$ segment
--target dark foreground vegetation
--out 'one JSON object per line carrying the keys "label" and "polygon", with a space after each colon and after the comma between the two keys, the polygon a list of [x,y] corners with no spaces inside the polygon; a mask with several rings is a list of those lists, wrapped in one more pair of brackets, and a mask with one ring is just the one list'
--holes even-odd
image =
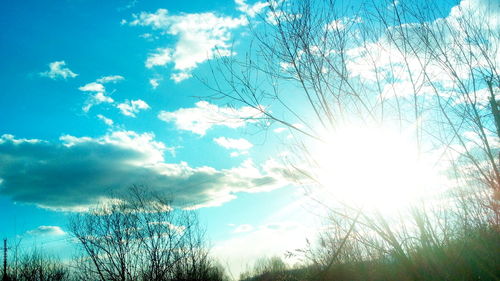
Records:
{"label": "dark foreground vegetation", "polygon": [[[327,220],[325,230],[315,242],[311,242],[306,248],[287,253],[285,258],[292,258],[298,261],[292,268],[281,257],[263,258],[257,261],[253,268],[241,274],[239,279],[247,281],[296,280],[320,281],[329,280],[500,280],[500,213],[496,199],[488,199],[487,194],[470,192],[467,196],[459,197],[444,208],[414,208],[396,220],[376,214],[349,209],[343,210],[342,215],[335,213]],[[98,280],[102,281],[163,280],[176,281],[201,280],[231,280],[225,269],[209,255],[207,244],[197,220],[192,212],[172,210],[170,201],[138,188],[133,188],[127,196],[97,208],[90,212],[73,216],[70,223],[70,230],[82,254],[73,260],[62,261],[36,250],[11,258],[7,276],[2,280],[35,281],[69,281]]]}
{"label": "dark foreground vegetation", "polygon": [[[372,260],[364,260],[334,263],[327,271],[320,266],[316,265],[301,266],[289,269],[278,257],[265,260],[267,263],[263,271],[255,270],[242,274],[242,280],[251,281],[287,280],[291,281],[308,280],[312,281],[321,280],[410,280],[500,280],[500,236],[497,229],[487,228],[476,230],[463,237],[451,240],[446,245],[422,246],[415,248],[413,252],[404,257],[391,254]],[[276,267],[276,258],[283,266]]]}
{"label": "dark foreground vegetation", "polygon": [[180,261],[169,273],[162,277],[151,277],[150,272],[145,272],[132,278],[129,276],[122,276],[104,275],[101,277],[90,269],[84,269],[73,261],[67,263],[52,257],[44,255],[36,251],[22,256],[15,266],[9,268],[8,275],[3,277],[2,281],[63,281],[118,280],[175,280],[182,281],[193,280],[206,281],[229,280],[225,277],[224,269],[219,266],[208,259],[204,261],[194,265],[184,261]]}
{"label": "dark foreground vegetation", "polygon": [[61,261],[36,251],[14,258],[8,271],[7,280],[30,281],[89,281],[93,280],[110,281],[137,281],[141,280],[162,281],[218,281],[227,280],[224,269],[210,257],[204,233],[194,212],[170,207],[174,204],[169,200],[145,188],[134,186],[125,194],[116,194],[109,197],[114,198],[87,212],[77,214],[72,216],[69,223],[69,229],[75,244],[79,249],[79,256],[69,261]]}
{"label": "dark foreground vegetation", "polygon": [[365,214],[352,210],[353,215],[345,216],[349,211],[333,214],[328,220],[327,230],[320,237],[317,243],[312,243],[306,248],[288,255],[300,257],[303,263],[290,268],[278,257],[258,261],[253,269],[240,275],[240,279],[248,281],[281,280],[307,280],[311,281],[328,280],[473,280],[500,280],[500,211],[497,199],[488,199],[487,194],[470,192],[467,196],[458,196],[454,202],[443,207],[424,208],[426,207],[413,208],[398,220],[391,220],[378,214]]}

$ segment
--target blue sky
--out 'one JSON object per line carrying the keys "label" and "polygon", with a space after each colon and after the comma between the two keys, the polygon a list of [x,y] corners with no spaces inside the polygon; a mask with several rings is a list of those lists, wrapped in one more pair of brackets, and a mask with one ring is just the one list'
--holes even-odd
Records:
{"label": "blue sky", "polygon": [[[157,191],[167,191],[179,202],[188,202],[198,208],[217,255],[231,261],[236,272],[249,261],[261,255],[279,254],[304,242],[305,236],[314,232],[317,217],[304,203],[303,189],[296,185],[281,160],[286,149],[282,144],[290,139],[288,130],[274,123],[266,130],[261,129],[263,113],[239,103],[230,108],[225,100],[208,99],[212,92],[201,80],[212,80],[210,66],[216,56],[241,58],[248,48],[251,38],[248,28],[267,7],[264,3],[226,0],[214,1],[128,1],[67,0],[63,1],[14,1],[4,4],[3,10],[0,51],[3,55],[0,71],[0,159],[0,213],[4,214],[0,234],[12,240],[21,239],[26,248],[35,242],[55,250],[65,246],[67,218],[75,211],[83,211],[107,196],[110,190],[121,190],[133,184],[146,185]],[[301,101],[293,98],[289,101],[307,119],[311,113],[300,107]],[[249,245],[266,237],[261,249],[249,250]],[[453,5],[443,3],[442,8],[446,16]],[[292,94],[297,89],[285,85],[284,89]]]}
{"label": "blue sky", "polygon": [[[304,212],[300,206],[277,216],[273,215],[301,197],[300,189],[292,186],[280,173],[271,171],[280,151],[272,146],[280,139],[252,125],[252,121],[239,121],[234,118],[258,117],[254,111],[241,106],[231,109],[223,103],[217,104],[197,98],[212,94],[194,75],[201,77],[208,76],[210,71],[206,56],[217,48],[222,51],[228,51],[232,43],[237,47],[245,44],[248,22],[247,15],[237,9],[238,5],[231,1],[166,2],[162,1],[78,1],[48,2],[33,1],[24,3],[14,2],[5,5],[0,48],[5,57],[0,70],[1,74],[0,117],[1,153],[12,160],[1,167],[2,186],[0,210],[6,220],[0,228],[0,233],[12,242],[22,240],[22,247],[29,248],[35,245],[55,251],[66,246],[66,223],[72,211],[85,209],[113,190],[125,188],[133,184],[144,184],[156,189],[167,188],[177,200],[207,206],[199,211],[213,246],[253,231],[275,231],[280,224],[297,229],[295,219],[287,216],[292,212]],[[166,176],[154,183],[152,177],[159,176],[151,167],[159,163],[175,177]],[[157,27],[146,18],[160,15],[172,21]],[[191,46],[190,32],[198,40],[216,41],[206,46]],[[173,54],[166,64],[158,55],[167,48]],[[276,253],[283,253],[286,245],[277,245]],[[219,30],[207,26],[207,21],[215,23]],[[177,74],[186,78],[175,81],[172,76]],[[134,168],[142,170],[132,177]]]}

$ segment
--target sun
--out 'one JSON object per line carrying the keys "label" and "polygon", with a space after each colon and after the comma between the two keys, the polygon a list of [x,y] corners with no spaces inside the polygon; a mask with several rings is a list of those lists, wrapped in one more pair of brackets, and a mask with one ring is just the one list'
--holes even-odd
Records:
{"label": "sun", "polygon": [[375,209],[379,211],[392,211],[403,208],[420,201],[429,194],[429,190],[439,184],[440,180],[431,163],[419,152],[415,141],[401,133],[386,128],[345,128],[338,131],[334,134],[328,136],[326,143],[317,147],[312,156],[318,167],[317,178],[321,185],[336,199],[352,206],[362,207],[366,209]]}

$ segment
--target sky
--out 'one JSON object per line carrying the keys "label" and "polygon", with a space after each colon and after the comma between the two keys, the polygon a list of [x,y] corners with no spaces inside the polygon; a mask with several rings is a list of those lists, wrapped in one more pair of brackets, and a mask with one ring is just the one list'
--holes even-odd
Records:
{"label": "sky", "polygon": [[[267,255],[280,254],[303,245],[306,237],[311,237],[318,226],[316,213],[304,203],[304,189],[296,184],[281,160],[286,149],[281,144],[289,138],[289,131],[276,124],[265,130],[261,126],[262,113],[250,107],[239,104],[230,107],[226,101],[208,98],[214,93],[203,82],[211,79],[215,57],[243,57],[252,39],[249,29],[259,14],[265,18],[266,3],[240,0],[190,1],[123,0],[115,1],[81,0],[43,1],[4,2],[3,9],[0,51],[3,55],[0,71],[0,210],[3,222],[0,228],[0,235],[12,241],[22,241],[21,247],[29,248],[35,245],[56,251],[70,248],[67,230],[67,219],[75,212],[81,212],[102,201],[113,191],[124,190],[132,185],[145,185],[153,190],[168,191],[179,205],[187,204],[199,211],[201,221],[206,227],[213,251],[223,264],[228,263],[235,274],[256,258]],[[443,10],[450,11],[452,4],[443,4]]]}
{"label": "sky", "polygon": [[[154,190],[167,190],[177,202],[187,202],[199,209],[202,224],[207,228],[210,241],[223,263],[229,258],[244,267],[253,258],[273,254],[282,254],[292,245],[303,241],[307,227],[289,214],[308,212],[295,202],[301,199],[301,189],[292,185],[277,160],[280,151],[273,146],[278,140],[253,124],[260,114],[251,108],[240,106],[232,108],[202,98],[213,93],[199,80],[210,75],[209,60],[219,52],[224,56],[233,55],[232,46],[242,46],[247,39],[249,19],[261,8],[243,2],[221,1],[119,1],[70,0],[44,2],[36,1],[4,3],[0,48],[4,58],[1,66],[0,123],[0,211],[4,222],[0,228],[0,235],[13,243],[21,241],[20,248],[42,247],[55,252],[68,248],[67,220],[73,212],[85,210],[114,191],[123,190],[135,184],[147,186]],[[282,235],[284,230],[291,239],[274,240],[273,245],[261,244],[268,251],[247,252],[249,240],[257,241],[262,235]]]}

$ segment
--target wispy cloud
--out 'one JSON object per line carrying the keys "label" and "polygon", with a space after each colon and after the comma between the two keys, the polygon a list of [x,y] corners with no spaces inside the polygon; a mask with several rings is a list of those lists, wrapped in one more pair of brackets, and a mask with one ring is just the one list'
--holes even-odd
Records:
{"label": "wispy cloud", "polygon": [[111,119],[104,116],[100,114],[97,115],[98,119],[99,119],[105,123],[106,125],[111,126],[114,124],[114,121]]}
{"label": "wispy cloud", "polygon": [[172,61],[172,54],[173,50],[169,48],[158,48],[155,52],[149,55],[145,63],[145,64],[147,68],[151,68],[155,66],[163,66]]}
{"label": "wispy cloud", "polygon": [[213,139],[215,143],[227,149],[244,150],[242,151],[248,150],[253,147],[253,144],[251,143],[247,140],[243,138],[236,139],[223,137],[219,137]]}
{"label": "wispy cloud", "polygon": [[356,23],[361,23],[362,19],[359,17],[345,17],[334,20],[325,26],[324,28],[330,31],[340,31],[346,29],[346,27],[350,26]]}
{"label": "wispy cloud", "polygon": [[119,75],[113,75],[109,76],[105,76],[100,78],[95,81],[103,84],[112,82],[113,83],[124,80],[124,77]]}
{"label": "wispy cloud", "polygon": [[205,13],[192,13],[188,14],[172,15],[165,9],[158,9],[155,13],[142,12],[137,15],[133,15],[134,19],[129,24],[135,26],[149,26],[155,29],[177,38],[175,45],[171,47],[159,48],[149,56],[146,62],[146,67],[161,66],[170,63],[174,63],[174,68],[177,72],[172,74],[171,78],[176,82],[180,82],[190,77],[190,72],[199,64],[211,59],[216,55],[225,56],[233,55],[230,49],[231,34],[231,30],[247,25],[248,21],[244,16],[236,18],[225,16],[219,16],[214,13],[209,12]]}
{"label": "wispy cloud", "polygon": [[66,65],[65,61],[56,61],[49,64],[49,70],[45,72],[41,72],[40,75],[44,77],[47,77],[54,80],[60,78],[67,79],[68,77],[71,78],[78,76],[79,75],[75,73],[69,69]]}
{"label": "wispy cloud", "polygon": [[186,72],[180,72],[178,73],[173,73],[170,78],[175,82],[178,83],[191,77],[193,76],[190,73]]}
{"label": "wispy cloud", "polygon": [[257,14],[261,13],[263,9],[269,6],[269,2],[262,2],[258,1],[251,5],[247,4],[245,0],[235,0],[235,2],[237,10],[242,12],[247,15],[251,18],[254,18]]}
{"label": "wispy cloud", "polygon": [[135,100],[129,101],[127,100],[123,103],[118,104],[116,107],[120,110],[123,115],[131,117],[136,117],[136,113],[138,113],[142,110],[146,110],[150,108],[150,107],[147,103],[142,100],[138,99],[139,100]]}
{"label": "wispy cloud", "polygon": [[96,82],[92,82],[78,88],[80,91],[91,92],[104,92],[105,90],[105,88],[103,84]]}
{"label": "wispy cloud", "polygon": [[107,96],[102,92],[98,92],[94,94],[92,94],[90,95],[82,108],[82,109],[84,112],[88,112],[94,105],[97,105],[103,103],[113,103],[114,101],[111,97]]}
{"label": "wispy cloud", "polygon": [[111,97],[106,94],[106,90],[105,85],[107,83],[115,83],[124,80],[124,77],[119,75],[113,75],[109,76],[105,76],[100,78],[93,82],[85,84],[85,85],[78,88],[80,91],[90,93],[82,108],[83,112],[88,112],[93,106],[98,105],[104,103],[114,103],[114,101]]}
{"label": "wispy cloud", "polygon": [[33,236],[59,236],[66,235],[66,232],[61,229],[61,227],[57,226],[47,226],[43,225],[31,230],[27,231],[26,233]]}
{"label": "wispy cloud", "polygon": [[149,82],[153,89],[155,89],[159,86],[161,79],[162,78],[153,78],[149,79]]}
{"label": "wispy cloud", "polygon": [[[468,28],[468,24],[476,25],[482,29],[483,33],[497,32],[500,27],[500,6],[489,0],[463,0],[452,8],[448,16],[423,23],[405,23],[398,26],[388,27],[385,35],[381,36],[376,40],[368,42],[363,46],[354,47],[346,51],[347,59],[346,64],[350,77],[357,77],[369,83],[382,82],[383,91],[379,98],[408,97],[412,95],[421,95],[436,94],[449,97],[449,88],[458,89],[452,83],[458,79],[469,79],[473,73],[470,68],[476,69],[487,68],[492,64],[499,65],[500,57],[497,53],[500,46],[500,40],[491,40],[483,42],[471,39],[464,30]],[[441,65],[438,44],[446,47],[447,65],[452,66],[452,70]],[[471,58],[466,67],[461,60],[463,54],[459,52],[465,48],[469,49]],[[416,46],[410,54],[401,50],[401,45],[406,42]],[[422,30],[440,35],[438,39],[427,40],[430,39],[422,35]],[[427,53],[428,49],[419,46],[425,46],[435,50],[438,55],[429,57]],[[398,8],[399,1],[391,1],[391,9]],[[402,31],[409,36],[402,39],[398,36]],[[426,63],[422,63],[422,58],[426,58]],[[393,36],[385,36],[391,32]],[[439,88],[432,88],[430,84]],[[485,59],[486,56],[493,60]]]}
{"label": "wispy cloud", "polygon": [[159,113],[158,118],[166,122],[174,122],[178,129],[192,132],[199,135],[205,135],[206,131],[215,126],[223,126],[231,128],[237,128],[245,126],[248,123],[256,123],[263,115],[262,111],[248,106],[239,108],[225,107],[220,107],[205,101],[198,101],[193,108],[182,108],[172,112],[162,111]]}

